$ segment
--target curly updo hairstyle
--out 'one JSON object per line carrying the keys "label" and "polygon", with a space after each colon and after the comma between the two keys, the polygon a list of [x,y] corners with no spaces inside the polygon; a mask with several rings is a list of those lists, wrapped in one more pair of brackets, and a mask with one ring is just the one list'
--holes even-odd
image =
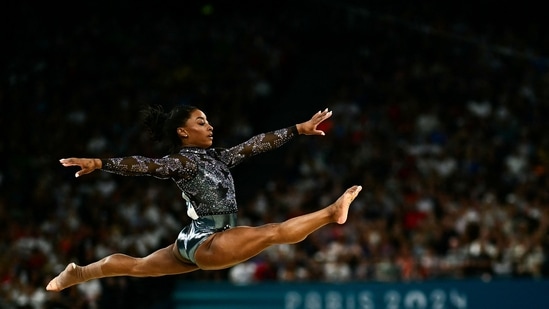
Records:
{"label": "curly updo hairstyle", "polygon": [[172,108],[169,112],[165,112],[164,108],[160,105],[154,106],[146,106],[140,111],[143,124],[147,127],[152,139],[159,142],[164,145],[169,147],[171,153],[177,152],[181,146],[181,141],[177,133],[177,128],[185,125],[192,112],[198,109],[197,107],[190,105],[179,105]]}

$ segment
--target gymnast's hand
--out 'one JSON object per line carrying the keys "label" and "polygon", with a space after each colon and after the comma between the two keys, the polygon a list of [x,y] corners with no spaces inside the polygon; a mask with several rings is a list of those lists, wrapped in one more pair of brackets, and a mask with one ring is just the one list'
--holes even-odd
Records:
{"label": "gymnast's hand", "polygon": [[303,123],[297,124],[297,129],[299,134],[310,135],[326,135],[322,130],[318,130],[317,127],[320,123],[332,116],[332,111],[329,111],[327,107],[324,111],[320,111],[314,114],[311,119]]}
{"label": "gymnast's hand", "polygon": [[82,175],[90,173],[97,169],[102,169],[102,163],[100,159],[94,158],[67,158],[65,159],[61,159],[59,160],[62,165],[66,167],[69,166],[78,166],[81,168],[77,173],[76,171],[75,177],[78,177]]}

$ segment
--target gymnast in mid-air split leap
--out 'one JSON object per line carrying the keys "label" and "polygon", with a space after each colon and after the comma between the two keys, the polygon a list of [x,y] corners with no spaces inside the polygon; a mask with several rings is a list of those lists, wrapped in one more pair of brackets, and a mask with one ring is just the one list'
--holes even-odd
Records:
{"label": "gymnast in mid-air split leap", "polygon": [[156,141],[170,143],[172,152],[161,158],[150,158],[136,155],[116,158],[68,158],[59,160],[66,167],[76,166],[81,169],[74,174],[78,177],[98,169],[125,176],[151,176],[161,179],[172,179],[180,190],[187,207],[187,215],[192,218],[191,223],[183,227],[175,242],[144,257],[134,257],[119,253],[112,254],[88,265],[69,263],[65,269],[48,283],[46,290],[58,291],[92,279],[118,276],[149,277],[181,274],[197,270],[217,270],[227,268],[250,259],[272,245],[298,243],[313,232],[330,223],[342,224],[346,222],[350,205],[362,189],[360,185],[351,186],[333,203],[319,210],[277,223],[271,223],[255,227],[237,225],[237,208],[234,183],[230,169],[250,157],[279,147],[298,135],[325,135],[317,126],[333,114],[327,109],[316,113],[307,121],[282,129],[257,135],[242,143],[230,148],[211,148],[213,140],[213,128],[203,111],[193,106],[183,105],[166,112],[159,106],[145,108],[142,112],[144,123]]}

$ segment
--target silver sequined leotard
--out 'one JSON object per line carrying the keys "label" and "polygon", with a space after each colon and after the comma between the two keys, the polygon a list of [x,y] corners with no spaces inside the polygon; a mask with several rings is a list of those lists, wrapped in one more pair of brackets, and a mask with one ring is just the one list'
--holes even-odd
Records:
{"label": "silver sequined leotard", "polygon": [[102,170],[126,176],[151,176],[162,179],[172,179],[182,191],[190,200],[199,218],[193,221],[180,232],[177,243],[180,253],[185,260],[195,263],[194,254],[199,245],[210,235],[214,233],[236,225],[237,206],[233,179],[229,169],[240,163],[244,160],[253,156],[279,147],[298,134],[296,125],[271,132],[257,135],[245,142],[230,148],[214,148],[208,149],[183,147],[179,152],[160,158],[149,158],[141,156],[102,159]]}

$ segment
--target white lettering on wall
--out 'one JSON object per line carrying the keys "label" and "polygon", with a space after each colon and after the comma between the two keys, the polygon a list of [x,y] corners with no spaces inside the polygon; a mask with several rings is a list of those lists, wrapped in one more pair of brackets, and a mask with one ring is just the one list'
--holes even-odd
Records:
{"label": "white lettering on wall", "polygon": [[285,309],[467,309],[468,305],[467,299],[467,295],[454,290],[447,292],[441,289],[436,289],[430,292],[418,290],[412,290],[404,292],[395,290],[389,290],[382,293],[374,293],[370,291],[360,291],[355,293],[344,291],[315,291],[315,290],[304,292],[290,291],[285,294]]}

